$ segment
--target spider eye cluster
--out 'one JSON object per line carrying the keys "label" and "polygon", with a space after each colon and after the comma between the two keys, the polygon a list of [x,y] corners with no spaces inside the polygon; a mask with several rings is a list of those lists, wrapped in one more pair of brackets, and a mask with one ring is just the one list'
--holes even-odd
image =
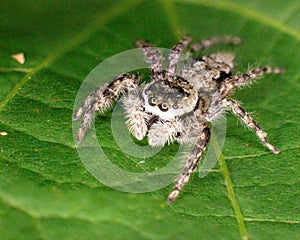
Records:
{"label": "spider eye cluster", "polygon": [[168,103],[160,101],[155,97],[154,98],[153,94],[150,95],[152,96],[148,98],[148,101],[149,105],[155,107],[153,106],[158,106],[160,110],[165,112],[169,110],[169,106]]}
{"label": "spider eye cluster", "polygon": [[154,115],[158,116],[162,119],[171,119],[177,116],[180,116],[187,113],[191,112],[194,108],[194,102],[197,103],[192,101],[188,102],[188,95],[183,91],[181,87],[174,84],[174,87],[171,83],[159,82],[153,82],[148,84],[144,87],[142,95],[143,95],[145,106],[145,110],[150,113]]}

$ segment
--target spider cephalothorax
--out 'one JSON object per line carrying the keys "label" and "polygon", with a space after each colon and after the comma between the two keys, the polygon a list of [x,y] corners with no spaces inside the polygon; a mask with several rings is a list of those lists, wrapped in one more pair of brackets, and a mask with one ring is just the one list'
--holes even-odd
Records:
{"label": "spider cephalothorax", "polygon": [[[171,82],[167,79],[164,79],[161,81],[150,83],[145,86],[143,93],[143,99],[144,97],[146,111],[153,113],[151,114],[159,115],[161,119],[166,120],[174,118],[174,117],[183,115],[192,111],[195,107],[197,103],[198,99],[198,93],[195,87],[183,79],[184,78],[177,77],[172,78],[173,82]],[[176,84],[176,82],[181,83],[186,82],[183,87],[179,84]]]}
{"label": "spider cephalothorax", "polygon": [[185,162],[182,173],[178,178],[175,188],[168,197],[169,202],[175,200],[195,169],[200,160],[202,155],[206,148],[210,138],[210,127],[208,123],[217,118],[224,110],[229,109],[249,127],[253,130],[264,145],[275,154],[280,152],[266,140],[266,134],[253,119],[239,104],[236,100],[230,98],[234,89],[251,83],[252,79],[260,77],[267,73],[283,73],[281,69],[266,67],[252,69],[243,74],[233,74],[234,58],[233,53],[215,53],[192,61],[183,65],[182,69],[177,69],[180,55],[186,47],[189,53],[200,51],[220,42],[236,44],[240,43],[240,38],[226,37],[216,37],[193,44],[188,48],[191,38],[185,37],[173,47],[169,56],[167,69],[163,72],[162,65],[162,54],[159,50],[151,48],[149,44],[139,41],[135,43],[141,48],[152,71],[152,79],[150,83],[146,84],[141,83],[135,75],[126,73],[115,78],[111,82],[98,87],[85,101],[73,117],[77,121],[82,114],[83,119],[78,131],[77,142],[82,141],[92,117],[95,112],[104,113],[122,93],[122,100],[127,120],[128,130],[139,140],[148,137],[148,141],[151,146],[162,146],[176,141],[181,144],[193,143],[193,147]]}

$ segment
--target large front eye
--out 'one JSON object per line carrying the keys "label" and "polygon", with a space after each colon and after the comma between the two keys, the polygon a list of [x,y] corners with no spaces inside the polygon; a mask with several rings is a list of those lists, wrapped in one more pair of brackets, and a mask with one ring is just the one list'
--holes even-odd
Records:
{"label": "large front eye", "polygon": [[157,105],[157,101],[156,98],[153,97],[149,99],[149,103],[152,107],[153,106]]}
{"label": "large front eye", "polygon": [[161,105],[159,106],[162,112],[163,111],[168,111],[168,104],[166,103],[161,103],[163,104],[159,104]]}

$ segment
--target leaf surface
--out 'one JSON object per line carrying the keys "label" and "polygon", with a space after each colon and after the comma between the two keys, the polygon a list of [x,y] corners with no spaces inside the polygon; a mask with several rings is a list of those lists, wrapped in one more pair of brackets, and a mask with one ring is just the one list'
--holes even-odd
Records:
{"label": "leaf surface", "polygon": [[[0,19],[0,126],[0,139],[0,239],[213,239],[300,239],[300,160],[300,30],[300,2],[295,0],[255,1],[236,0],[232,1],[196,0],[180,1],[87,1],[83,4],[76,1],[33,1],[2,1]],[[247,112],[254,112],[255,118],[268,133],[269,141],[283,151],[278,155],[273,155],[262,146],[253,133],[239,124],[233,116],[227,114],[227,135],[223,153],[213,171],[201,179],[195,175],[174,204],[168,205],[165,200],[173,186],[149,193],[137,194],[120,192],[105,186],[90,175],[78,157],[72,135],[72,119],[73,105],[78,89],[88,73],[101,62],[113,55],[135,47],[133,42],[138,39],[149,40],[159,47],[170,48],[185,34],[191,35],[195,41],[218,35],[233,35],[243,38],[243,45],[234,47],[219,45],[204,53],[221,50],[232,51],[236,54],[237,71],[246,71],[248,66],[267,65],[286,68],[286,74],[273,76],[269,75],[247,88],[237,91],[234,97],[242,102]],[[119,150],[109,132],[110,114],[97,118],[97,130],[106,132],[102,139],[106,152],[115,159],[114,163],[130,171],[147,171],[163,166],[170,155],[176,153],[177,145],[164,148],[161,156],[156,159],[145,159],[145,164],[137,165],[139,159],[134,159]],[[12,59],[11,54],[25,52],[26,62],[22,65]]]}

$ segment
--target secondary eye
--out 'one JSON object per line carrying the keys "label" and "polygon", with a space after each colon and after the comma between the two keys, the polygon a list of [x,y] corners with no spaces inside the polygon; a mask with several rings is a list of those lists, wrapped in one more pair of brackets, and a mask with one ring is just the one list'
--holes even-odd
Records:
{"label": "secondary eye", "polygon": [[167,103],[163,103],[159,105],[161,111],[168,111],[168,104]]}
{"label": "secondary eye", "polygon": [[177,104],[173,104],[172,108],[173,107],[175,110],[176,108],[177,110],[178,106]]}
{"label": "secondary eye", "polygon": [[156,98],[153,97],[149,99],[149,103],[151,106],[155,106],[157,103],[157,102]]}
{"label": "secondary eye", "polygon": [[145,92],[145,95],[148,95],[149,97],[153,97],[153,94],[151,90],[147,89]]}

